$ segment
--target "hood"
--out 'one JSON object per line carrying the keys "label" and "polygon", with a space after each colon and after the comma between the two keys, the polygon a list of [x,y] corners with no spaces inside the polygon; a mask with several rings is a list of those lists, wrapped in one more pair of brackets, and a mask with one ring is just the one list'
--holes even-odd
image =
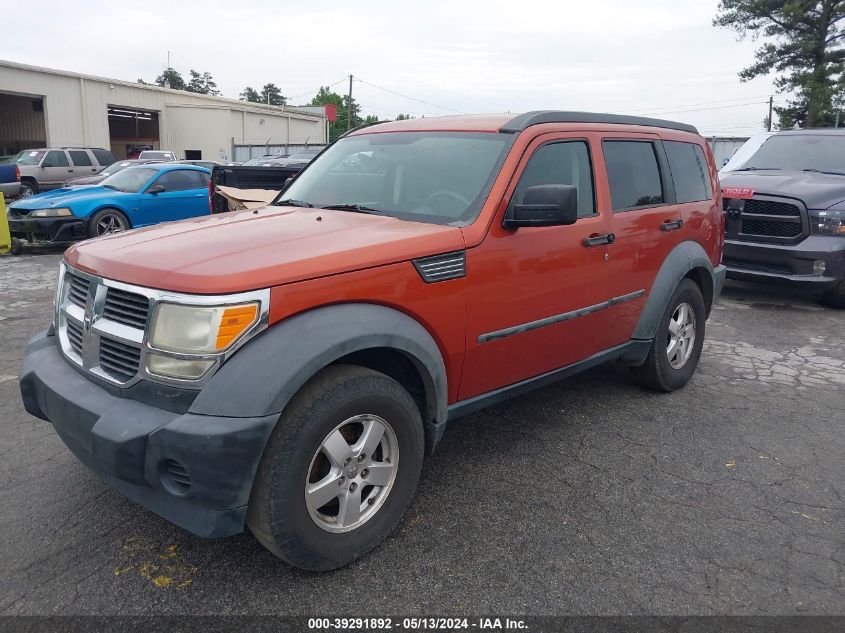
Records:
{"label": "hood", "polygon": [[37,209],[60,207],[71,205],[75,202],[98,197],[106,194],[112,197],[124,195],[135,195],[99,186],[86,186],[82,187],[65,187],[34,195],[12,204],[15,209],[23,211],[29,211]]}
{"label": "hood", "polygon": [[394,218],[341,211],[270,206],[256,211],[247,210],[190,219],[82,242],[70,248],[64,256],[70,265],[103,277],[153,288],[200,294],[220,294],[251,290],[373,267],[465,248],[460,228],[399,220]]}
{"label": "hood", "polygon": [[813,172],[803,172],[772,170],[750,172],[732,172],[720,177],[721,187],[738,187],[751,189],[757,194],[789,197],[801,200],[808,209],[825,209],[845,199],[845,176],[830,175]]}

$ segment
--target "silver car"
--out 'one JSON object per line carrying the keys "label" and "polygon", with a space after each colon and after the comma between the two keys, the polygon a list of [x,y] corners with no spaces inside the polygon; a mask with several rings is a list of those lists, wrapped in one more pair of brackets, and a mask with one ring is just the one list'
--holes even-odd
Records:
{"label": "silver car", "polygon": [[26,197],[44,191],[60,187],[69,179],[96,174],[117,160],[111,151],[98,148],[41,148],[25,150],[19,153],[14,160],[20,171],[21,179],[21,197]]}

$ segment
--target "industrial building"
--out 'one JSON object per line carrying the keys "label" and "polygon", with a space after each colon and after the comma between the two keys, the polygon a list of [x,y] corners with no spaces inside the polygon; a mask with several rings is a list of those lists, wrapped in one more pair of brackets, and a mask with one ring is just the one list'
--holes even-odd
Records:
{"label": "industrial building", "polygon": [[265,153],[264,147],[273,147],[276,152],[327,143],[328,123],[325,113],[286,106],[278,107],[51,69],[0,60],[0,154],[12,154],[28,148],[75,146],[109,148],[119,158],[129,157],[144,149],[174,150],[178,158],[216,160],[241,160]]}

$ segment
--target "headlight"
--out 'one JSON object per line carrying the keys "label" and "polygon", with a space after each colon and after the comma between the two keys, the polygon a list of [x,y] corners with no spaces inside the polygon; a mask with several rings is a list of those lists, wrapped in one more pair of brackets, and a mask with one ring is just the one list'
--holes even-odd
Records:
{"label": "headlight", "polygon": [[219,353],[229,348],[253,325],[257,322],[259,314],[259,302],[251,302],[237,305],[208,307],[165,303],[160,303],[157,307],[151,330],[150,345],[154,348],[162,350],[188,354],[212,354]]}
{"label": "headlight", "polygon": [[70,208],[51,208],[49,209],[40,209],[32,211],[29,215],[29,217],[37,218],[58,217],[63,217],[72,216],[73,214]]}
{"label": "headlight", "polygon": [[815,210],[810,212],[811,228],[813,233],[827,235],[836,235],[845,237],[845,210],[841,210],[833,208],[825,210]]}

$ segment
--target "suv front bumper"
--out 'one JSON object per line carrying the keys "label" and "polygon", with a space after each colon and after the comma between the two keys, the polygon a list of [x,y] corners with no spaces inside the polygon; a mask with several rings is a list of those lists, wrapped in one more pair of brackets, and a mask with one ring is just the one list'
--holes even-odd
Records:
{"label": "suv front bumper", "polygon": [[31,340],[20,373],[20,387],[25,408],[31,414],[52,423],[58,435],[75,455],[119,492],[170,521],[202,537],[213,538],[242,533],[252,483],[268,437],[278,417],[238,418],[174,413],[110,393],[69,364],[59,352],[51,329]]}
{"label": "suv front bumper", "polygon": [[[825,291],[845,277],[845,238],[835,236],[813,235],[794,245],[783,245],[733,240],[727,239],[725,243],[723,262],[727,267],[727,278],[757,282],[761,282],[810,287]],[[813,270],[815,261],[823,261],[825,265],[824,272],[820,275],[814,274]]]}
{"label": "suv front bumper", "polygon": [[9,214],[8,220],[11,236],[26,240],[33,238],[38,241],[56,242],[56,243],[77,241],[88,238],[88,229],[86,220],[76,217],[26,218],[28,217],[19,218],[13,217]]}

